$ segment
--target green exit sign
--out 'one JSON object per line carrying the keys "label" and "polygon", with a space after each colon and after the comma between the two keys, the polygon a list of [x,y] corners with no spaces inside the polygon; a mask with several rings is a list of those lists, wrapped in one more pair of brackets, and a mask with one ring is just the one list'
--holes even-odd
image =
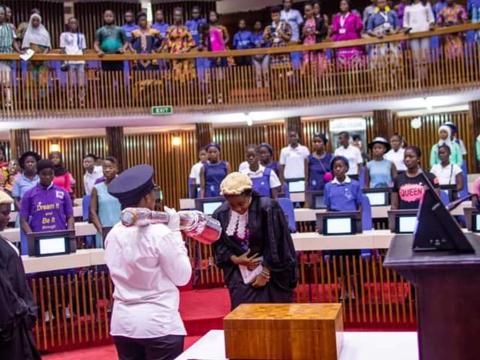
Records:
{"label": "green exit sign", "polygon": [[151,114],[154,115],[172,115],[173,113],[173,106],[155,106],[151,108]]}

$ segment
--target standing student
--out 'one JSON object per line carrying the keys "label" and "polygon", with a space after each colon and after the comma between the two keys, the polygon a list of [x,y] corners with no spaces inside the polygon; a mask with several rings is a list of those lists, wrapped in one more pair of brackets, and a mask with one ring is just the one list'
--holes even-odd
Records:
{"label": "standing student", "polygon": [[[425,192],[425,184],[423,176],[421,174],[423,171],[420,166],[421,160],[421,150],[415,146],[407,146],[405,149],[405,157],[404,161],[407,168],[407,171],[398,175],[394,180],[393,190],[391,196],[391,210],[402,209],[417,209],[422,199]],[[434,187],[438,188],[438,181],[435,175],[427,172],[426,175]]]}
{"label": "standing student", "polygon": [[15,183],[12,190],[12,196],[15,200],[16,208],[20,209],[21,200],[26,192],[37,185],[39,181],[39,178],[37,172],[37,164],[41,157],[37,153],[30,151],[23,153],[19,160],[19,164],[22,171],[22,173]]}
{"label": "standing student", "polygon": [[346,158],[349,162],[348,171],[347,175],[352,176],[358,177],[363,163],[363,159],[362,154],[359,148],[350,144],[350,135],[347,131],[343,131],[339,133],[338,138],[340,146],[336,149],[334,155],[337,156],[342,156]]}
{"label": "standing student", "polygon": [[96,248],[104,248],[103,237],[103,228],[107,228],[112,227],[120,221],[121,209],[120,202],[107,191],[110,184],[116,177],[118,173],[118,163],[116,159],[112,157],[107,157],[103,163],[103,172],[105,181],[97,184],[94,187],[91,194],[90,209],[90,219],[97,231],[96,238]]}
{"label": "standing student", "polygon": [[248,176],[252,182],[252,189],[259,195],[265,197],[269,197],[273,199],[277,199],[281,186],[280,180],[272,169],[266,168],[260,164],[258,147],[252,145],[247,148],[246,152],[246,156],[248,164],[247,168],[240,172]]}
{"label": "standing student", "polygon": [[[424,0],[413,0],[411,4],[406,6],[405,10],[403,27],[408,31],[412,33],[428,31],[433,29],[435,24],[435,20],[431,6],[429,2]],[[424,63],[430,59],[430,38],[413,39],[409,41],[414,58],[417,63]],[[421,74],[423,76],[423,70]]]}
{"label": "standing student", "polygon": [[306,160],[305,168],[306,172],[305,176],[309,191],[323,191],[326,183],[330,182],[333,177],[331,169],[332,154],[326,151],[328,140],[324,134],[316,133],[313,139],[313,151]]}
{"label": "standing student", "polygon": [[[216,52],[224,51],[227,49],[227,45],[230,40],[230,37],[227,28],[219,23],[219,17],[216,11],[211,10],[209,14],[209,31],[210,43],[211,51]],[[212,58],[210,61],[210,68],[220,67],[224,67],[228,66],[227,58]]]}
{"label": "standing student", "polygon": [[[96,31],[95,38],[94,48],[100,58],[106,54],[123,54],[129,46],[128,39],[123,29],[115,24],[115,16],[112,10],[106,10],[103,17],[104,25]],[[102,71],[123,71],[123,61],[102,61]]]}
{"label": "standing student", "polygon": [[299,134],[295,131],[290,131],[288,135],[289,139],[289,145],[281,150],[279,163],[280,165],[280,176],[282,183],[292,179],[305,179],[305,161],[310,154],[310,152],[307,147],[300,144],[299,141]]}
{"label": "standing student", "polygon": [[451,128],[451,137],[452,141],[458,144],[460,148],[463,157],[464,159],[467,154],[467,150],[463,140],[458,137],[458,127],[452,122],[447,122],[443,124]]}
{"label": "standing student", "polygon": [[[80,32],[77,19],[72,17],[68,21],[68,31],[61,34],[60,39],[60,47],[63,53],[69,55],[82,55],[87,48],[86,39],[84,34]],[[70,101],[73,102],[74,87],[78,85],[78,90],[80,105],[83,106],[85,98],[85,61],[81,60],[69,60],[63,65],[67,66],[68,70],[70,86],[70,94],[69,92]]]}
{"label": "standing student", "polygon": [[390,150],[390,145],[388,141],[381,137],[377,137],[368,145],[372,155],[372,160],[367,163],[367,170],[365,174],[365,188],[390,188],[393,184],[393,179],[395,179],[397,175],[397,171],[395,166],[391,161],[384,158],[385,153]]}
{"label": "standing student", "polygon": [[[300,43],[301,33],[301,27],[304,22],[304,19],[301,13],[297,10],[292,8],[292,0],[283,0],[283,9],[280,14],[281,20],[287,22],[291,29],[291,36],[289,40],[290,44],[295,45]],[[292,64],[295,69],[298,69],[300,67],[302,60],[302,53],[298,52],[292,52],[291,54]]]}
{"label": "standing student", "polygon": [[[147,14],[142,12],[138,14],[137,20],[138,24],[138,28],[132,31],[131,36],[132,46],[133,50],[138,54],[150,54],[156,52],[159,48],[162,42],[161,37],[159,31],[152,28],[148,25]],[[158,67],[154,64],[152,60],[139,60],[136,65],[138,70],[146,71],[158,69]]]}
{"label": "standing student", "polygon": [[[11,360],[40,360],[41,357],[35,346],[33,334],[33,330],[37,317],[38,310],[32,294],[26,277],[22,259],[16,247],[7,239],[0,235],[0,290],[0,303],[2,307],[0,314],[0,321],[2,328],[0,332],[2,336],[0,343],[0,359]],[[6,193],[0,191],[0,233],[8,226],[13,199],[9,197]]]}
{"label": "standing student", "polygon": [[456,189],[459,193],[463,188],[463,182],[462,169],[458,165],[450,163],[450,155],[451,151],[449,146],[445,145],[441,145],[438,149],[439,159],[440,157],[440,163],[435,165],[431,168],[431,173],[436,176],[440,185],[456,185]]}
{"label": "standing student", "polygon": [[457,165],[461,167],[463,162],[463,158],[460,147],[456,142],[452,141],[451,128],[446,125],[440,126],[438,131],[439,139],[438,143],[432,146],[430,157],[430,166],[432,167],[436,164],[440,163],[438,151],[439,146],[446,145],[450,147],[451,153],[450,158],[450,162]]}
{"label": "standing student", "polygon": [[86,195],[90,195],[92,191],[97,180],[103,177],[103,171],[102,166],[96,165],[97,160],[97,156],[93,154],[87,154],[83,160],[83,167],[85,171],[84,176],[84,187]]}
{"label": "standing student", "polygon": [[139,27],[135,22],[135,16],[133,12],[134,11],[129,10],[125,12],[124,17],[125,23],[121,26],[124,31],[128,41],[131,42],[132,40],[132,34],[135,30],[139,29]]}
{"label": "standing student", "polygon": [[335,156],[332,160],[332,166],[334,179],[325,185],[324,197],[324,201],[328,211],[361,211],[362,207],[362,197],[363,195],[360,183],[347,175],[349,168],[349,160],[342,156]]}
{"label": "standing student", "polygon": [[[387,36],[396,34],[400,29],[400,24],[398,18],[397,13],[388,6],[386,0],[376,0],[377,6],[374,11],[370,16],[365,26],[369,35],[373,37],[382,38]],[[377,63],[384,61],[386,56],[390,58],[386,64],[392,65],[395,63],[394,59],[399,55],[400,47],[398,42],[387,42],[389,43],[379,44],[371,47],[370,54]]]}
{"label": "standing student", "polygon": [[260,197],[252,191],[252,182],[248,176],[238,173],[232,173],[222,182],[221,191],[227,201],[213,213],[213,217],[219,221],[223,229],[221,237],[213,246],[216,265],[223,270],[224,277],[230,296],[232,310],[243,303],[289,303],[293,301],[293,290],[297,285],[296,255],[287,221],[279,203],[267,197]]}
{"label": "standing student", "polygon": [[206,149],[201,149],[199,153],[199,162],[198,162],[192,166],[191,171],[189,177],[191,179],[192,183],[191,194],[193,194],[195,198],[199,195],[200,191],[199,191],[201,183],[201,171],[203,167],[208,161],[208,155]]}
{"label": "standing student", "polygon": [[[304,6],[305,20],[302,30],[303,45],[311,45],[319,43],[325,39],[328,33],[328,28],[323,17],[316,17],[313,8],[311,4],[308,3]],[[305,66],[311,65],[313,69],[322,70],[326,68],[326,60],[322,52],[318,51],[311,51],[303,53],[303,62]]]}
{"label": "standing student", "polygon": [[[252,62],[255,68],[256,80],[257,88],[265,87],[269,86],[268,76],[269,66],[269,62],[270,60],[269,55],[263,55],[259,54],[252,57]],[[252,36],[253,48],[260,49],[266,47],[266,43],[264,37],[263,25],[261,21],[255,21]]]}
{"label": "standing student", "polygon": [[160,32],[162,38],[165,38],[167,34],[168,29],[170,26],[169,24],[165,22],[163,10],[159,9],[155,12],[155,21],[152,25],[152,28]]}
{"label": "standing student", "polygon": [[220,159],[220,145],[212,143],[207,145],[206,149],[208,156],[208,163],[205,164],[201,170],[200,177],[201,181],[200,198],[217,197],[221,195],[220,188],[221,183],[230,172],[230,166],[228,162]]}
{"label": "standing student", "polygon": [[[174,211],[170,211],[170,220],[168,224],[153,224],[145,226],[124,226],[120,221],[109,233],[105,242],[105,260],[115,289],[110,331],[120,359],[156,359],[173,360],[183,352],[184,339],[186,332],[179,311],[179,293],[177,286],[185,286],[191,278],[192,269],[185,244],[180,231],[180,216]],[[110,194],[120,201],[122,208],[136,208],[154,210],[156,201],[153,178],[154,172],[151,166],[141,165],[127,170],[110,184]]]}
{"label": "standing student", "polygon": [[[270,11],[271,15],[272,23],[265,28],[264,33],[264,39],[266,47],[282,47],[287,46],[290,41],[292,35],[292,31],[291,27],[287,21],[281,20],[281,11],[279,7],[272,7]],[[280,67],[290,64],[290,56],[287,54],[280,54],[276,55],[273,55],[269,57],[271,65]]]}
{"label": "standing student", "polygon": [[190,20],[186,21],[185,25],[190,31],[195,42],[195,46],[199,46],[200,44],[200,28],[202,24],[206,24],[207,23],[206,19],[201,17],[200,7],[195,5],[192,9],[192,17]]}
{"label": "standing student", "polygon": [[391,161],[395,166],[397,173],[400,173],[406,171],[406,167],[404,161],[404,153],[403,140],[402,136],[398,134],[394,134],[390,139],[390,143],[391,149],[384,156],[385,159]]}
{"label": "standing student", "polygon": [[372,15],[374,15],[377,8],[376,0],[370,0],[371,4],[369,5],[364,9],[362,18],[363,22],[364,29],[367,29],[367,26],[370,19]]}
{"label": "standing student", "polygon": [[37,166],[40,182],[34,187],[25,193],[21,203],[20,218],[22,230],[28,235],[32,233],[57,231],[66,230],[75,230],[75,223],[73,213],[73,208],[70,194],[53,183],[54,175],[54,164],[49,160],[40,160]]}
{"label": "standing student", "polygon": [[[238,25],[238,31],[234,34],[233,41],[233,45],[234,49],[239,50],[243,50],[253,48],[254,44],[253,43],[252,31],[247,30],[247,25],[245,19],[240,19]],[[251,57],[235,57],[236,65],[240,66],[247,65],[251,65]]]}
{"label": "standing student", "polygon": [[279,162],[273,160],[273,149],[271,145],[267,143],[263,143],[258,146],[260,164],[267,168],[270,168],[275,171],[275,172],[280,179],[280,166]]}
{"label": "standing student", "polygon": [[[464,7],[460,4],[456,4],[454,0],[446,0],[446,6],[440,12],[436,18],[439,26],[451,26],[460,25],[468,21],[468,16]],[[463,56],[464,50],[463,34],[448,34],[443,37],[446,57],[450,59]]]}
{"label": "standing student", "polygon": [[54,176],[53,183],[67,192],[68,194],[73,195],[73,188],[72,190],[73,182],[73,175],[65,168],[63,160],[63,155],[59,152],[52,152],[49,156],[49,160],[53,162],[54,168]]}

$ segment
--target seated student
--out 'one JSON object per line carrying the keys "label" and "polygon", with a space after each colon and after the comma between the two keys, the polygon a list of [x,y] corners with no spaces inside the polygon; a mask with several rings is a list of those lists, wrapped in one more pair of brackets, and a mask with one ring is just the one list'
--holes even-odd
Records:
{"label": "seated student", "polygon": [[372,160],[367,163],[367,170],[365,176],[365,188],[385,188],[393,186],[393,180],[397,175],[396,167],[392,162],[384,158],[384,154],[389,150],[390,146],[387,140],[381,137],[376,137],[368,146],[372,153]]}
{"label": "seated student", "polygon": [[258,147],[252,145],[247,148],[246,155],[248,164],[248,168],[241,171],[242,173],[246,175],[251,179],[253,186],[253,190],[259,195],[265,197],[270,197],[273,199],[277,199],[281,184],[279,179],[274,170],[266,168],[259,163],[259,152]]}
{"label": "seated student", "polygon": [[325,150],[328,140],[324,134],[316,133],[313,139],[313,151],[306,160],[305,171],[306,169],[305,176],[309,191],[319,191],[324,190],[325,184],[332,180],[331,164],[332,158],[332,154],[327,152]]}
{"label": "seated student", "polygon": [[[245,19],[240,19],[238,25],[239,30],[235,34],[233,38],[233,45],[234,49],[239,50],[249,49],[254,47],[253,38],[252,32],[248,30]],[[236,57],[235,59],[236,65],[240,66],[245,65],[251,65],[251,57]]]}
{"label": "seated student", "polygon": [[[409,146],[405,148],[405,164],[407,168],[407,171],[398,175],[394,180],[393,190],[391,196],[391,209],[417,209],[423,197],[425,190],[424,178],[421,174],[423,170],[420,168],[421,156],[421,150],[415,146]],[[432,174],[428,172],[425,174],[435,187],[438,188],[438,179]]]}
{"label": "seated student", "polygon": [[438,147],[438,152],[440,160],[440,164],[434,165],[431,169],[431,173],[436,176],[440,185],[456,185],[456,190],[460,192],[463,188],[463,182],[462,169],[458,165],[450,163],[450,156],[451,152],[449,147],[446,145],[442,145]]}
{"label": "seated student", "polygon": [[70,195],[63,189],[57,186],[53,183],[54,177],[54,164],[49,160],[40,160],[37,165],[37,169],[40,181],[37,185],[25,193],[21,203],[20,218],[22,230],[27,234],[39,232],[46,232],[64,230],[74,230],[74,220],[72,203]]}
{"label": "seated student", "polygon": [[220,185],[223,180],[230,172],[230,164],[226,161],[220,160],[220,145],[212,143],[207,145],[206,149],[208,156],[208,163],[204,164],[200,174],[201,183],[200,188],[200,198],[216,197],[220,196]]}
{"label": "seated student", "polygon": [[399,173],[406,171],[406,167],[404,161],[404,148],[403,144],[404,142],[402,136],[398,134],[394,134],[390,139],[391,150],[387,152],[384,156],[384,158],[391,161],[395,166],[398,174]]}
{"label": "seated student", "polygon": [[349,162],[344,156],[335,156],[332,161],[332,165],[331,166],[333,170],[334,178],[331,182],[325,185],[324,196],[324,201],[328,211],[361,211],[362,207],[362,199],[363,193],[359,182],[350,178],[347,174],[349,167]]}

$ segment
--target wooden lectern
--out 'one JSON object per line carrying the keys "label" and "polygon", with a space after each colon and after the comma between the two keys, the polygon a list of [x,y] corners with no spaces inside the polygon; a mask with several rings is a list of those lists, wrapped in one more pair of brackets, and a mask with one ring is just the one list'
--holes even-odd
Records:
{"label": "wooden lectern", "polygon": [[328,360],[337,360],[343,344],[343,325],[341,304],[243,304],[226,316],[224,320],[226,354],[228,359],[297,360],[311,360],[315,359]]}
{"label": "wooden lectern", "polygon": [[466,234],[469,242],[475,251],[474,253],[414,252],[412,248],[414,240],[412,235],[398,235],[393,240],[384,263],[385,267],[392,268],[415,285],[415,292],[417,308],[419,351],[421,360],[476,360],[480,358],[480,238],[473,234]]}

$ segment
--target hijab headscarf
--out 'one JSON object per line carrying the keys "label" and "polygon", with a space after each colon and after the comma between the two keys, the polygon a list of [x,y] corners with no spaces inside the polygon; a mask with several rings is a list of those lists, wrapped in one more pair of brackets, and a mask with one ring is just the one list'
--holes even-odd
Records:
{"label": "hijab headscarf", "polygon": [[451,149],[452,145],[451,134],[452,133],[451,128],[447,125],[443,125],[439,127],[438,133],[440,134],[441,131],[446,131],[448,134],[448,136],[446,140],[439,139],[438,146],[445,145],[449,146]]}
{"label": "hijab headscarf", "polygon": [[[30,20],[22,42],[22,48],[30,48],[31,44],[35,44],[44,47],[51,48],[51,42],[50,35],[42,23],[42,19],[40,15],[34,13],[30,18]],[[35,18],[39,19],[40,25],[35,29],[32,24]]]}

